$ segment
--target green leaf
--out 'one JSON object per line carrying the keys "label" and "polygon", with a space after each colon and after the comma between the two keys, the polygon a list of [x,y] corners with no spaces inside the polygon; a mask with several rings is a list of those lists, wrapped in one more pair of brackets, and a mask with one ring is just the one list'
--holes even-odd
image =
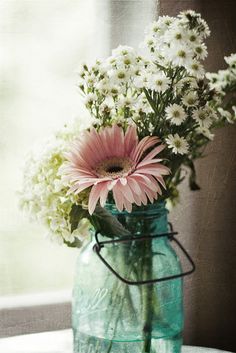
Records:
{"label": "green leaf", "polygon": [[190,189],[193,191],[200,190],[200,188],[196,181],[196,172],[195,167],[192,160],[188,160],[186,164],[190,169],[189,184]]}
{"label": "green leaf", "polygon": [[98,205],[97,205],[94,212],[89,218],[90,221],[96,230],[102,234],[108,236],[108,237],[123,236],[129,235],[131,233],[117,220],[118,219],[114,216],[107,210]]}
{"label": "green leaf", "polygon": [[74,242],[71,243],[71,242],[64,240],[64,245],[65,243],[68,247],[75,248],[80,248],[82,246],[82,242],[77,238],[75,238]]}
{"label": "green leaf", "polygon": [[80,221],[84,218],[88,218],[89,215],[88,210],[83,209],[81,205],[79,205],[73,204],[69,215],[70,219],[71,229],[71,233],[75,230],[76,230]]}

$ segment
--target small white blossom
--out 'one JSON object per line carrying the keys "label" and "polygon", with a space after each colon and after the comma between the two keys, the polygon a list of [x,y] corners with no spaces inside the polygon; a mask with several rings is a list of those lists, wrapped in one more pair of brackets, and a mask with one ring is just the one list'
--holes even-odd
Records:
{"label": "small white blossom", "polygon": [[218,110],[218,111],[222,117],[223,117],[231,124],[233,124],[234,123],[236,119],[235,120],[235,116],[233,116],[229,111],[222,109],[224,108],[219,107]]}
{"label": "small white blossom", "polygon": [[191,65],[192,61],[192,53],[189,48],[185,45],[181,45],[183,46],[173,46],[166,50],[166,55],[167,57],[174,65],[179,66],[189,67]]}
{"label": "small white blossom", "polygon": [[236,53],[234,53],[227,57],[224,57],[225,60],[228,65],[231,66],[236,65]]}
{"label": "small white blossom", "polygon": [[203,43],[196,45],[194,49],[195,54],[197,59],[202,60],[204,60],[207,56],[208,54],[206,45]]}
{"label": "small white blossom", "polygon": [[195,91],[191,91],[185,95],[182,99],[183,104],[187,107],[191,107],[195,106],[198,102],[198,97],[196,92]]}
{"label": "small white blossom", "polygon": [[168,89],[171,82],[171,81],[164,73],[160,72],[159,73],[151,75],[150,76],[148,83],[148,88],[157,92],[163,92]]}
{"label": "small white blossom", "polygon": [[165,111],[166,113],[166,119],[171,121],[172,124],[177,125],[177,126],[182,124],[183,122],[187,117],[187,115],[184,109],[180,105],[174,104],[169,106],[168,106]]}
{"label": "small white blossom", "polygon": [[98,98],[96,94],[92,93],[91,93],[87,95],[84,100],[84,103],[86,107],[90,107],[94,104],[97,99]]}
{"label": "small white blossom", "polygon": [[201,134],[210,140],[213,140],[214,138],[214,134],[211,133],[209,129],[201,126],[202,127],[198,126],[200,127],[197,127],[196,132],[199,134]]}
{"label": "small white blossom", "polygon": [[174,134],[174,135],[171,134],[167,136],[166,141],[168,148],[172,149],[173,153],[183,155],[188,153],[188,148],[189,146],[185,138],[184,137],[180,137],[178,134]]}
{"label": "small white blossom", "polygon": [[192,116],[195,121],[198,122],[198,123],[200,127],[209,128],[212,124],[212,119],[208,112],[207,113],[206,109],[197,109],[193,111]]}
{"label": "small white blossom", "polygon": [[190,74],[198,79],[202,79],[204,77],[205,71],[203,65],[198,62],[197,60],[194,60],[190,63],[191,64],[186,67],[188,71]]}

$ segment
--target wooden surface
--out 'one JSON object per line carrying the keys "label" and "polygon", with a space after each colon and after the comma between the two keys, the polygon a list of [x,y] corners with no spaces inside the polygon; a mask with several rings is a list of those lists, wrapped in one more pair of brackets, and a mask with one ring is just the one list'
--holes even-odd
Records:
{"label": "wooden surface", "polygon": [[[65,331],[45,332],[47,333],[34,334],[22,336],[18,336],[10,338],[0,339],[0,352],[7,353],[72,353],[73,349],[72,344],[72,330],[63,330]],[[182,353],[223,353],[223,351],[212,349],[197,347],[184,346],[182,349]]]}

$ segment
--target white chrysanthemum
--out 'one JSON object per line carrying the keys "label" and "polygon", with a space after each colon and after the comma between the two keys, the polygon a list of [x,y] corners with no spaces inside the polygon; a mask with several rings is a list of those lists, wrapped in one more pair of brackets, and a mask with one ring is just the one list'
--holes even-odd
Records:
{"label": "white chrysanthemum", "polygon": [[164,73],[160,72],[159,72],[156,74],[150,75],[150,77],[148,83],[148,88],[157,92],[163,92],[167,89],[168,89],[171,82],[171,81]]}
{"label": "white chrysanthemum", "polygon": [[114,69],[109,71],[108,74],[110,78],[112,81],[112,83],[116,85],[121,83],[125,83],[129,80],[130,76],[130,71],[123,68],[117,68],[119,69]]}
{"label": "white chrysanthemum", "polygon": [[139,89],[142,88],[147,88],[149,83],[150,78],[150,74],[144,71],[143,70],[140,75],[135,77],[133,82],[135,87]]}
{"label": "white chrysanthemum", "polygon": [[110,97],[109,96],[103,101],[104,102],[100,104],[99,109],[99,113],[102,115],[107,115],[105,114],[114,115],[115,113],[115,107],[114,100]]}
{"label": "white chrysanthemum", "polygon": [[190,90],[194,90],[193,91],[198,89],[198,86],[197,79],[193,77],[184,77],[175,84],[174,87],[176,90],[177,94],[183,95],[184,94],[188,91]]}
{"label": "white chrysanthemum", "polygon": [[194,60],[190,63],[191,64],[186,67],[188,71],[190,74],[198,79],[202,79],[204,77],[205,71],[203,65],[198,62],[197,60]]}
{"label": "white chrysanthemum", "polygon": [[203,43],[196,45],[194,49],[195,54],[197,59],[202,60],[204,60],[207,56],[208,54],[206,45]]}
{"label": "white chrysanthemum", "polygon": [[90,107],[95,103],[98,98],[97,95],[93,93],[89,93],[84,99],[84,102],[85,106],[89,108]]}
{"label": "white chrysanthemum", "polygon": [[236,53],[232,53],[231,55],[226,57],[226,55],[224,58],[227,64],[230,66],[236,65]]}
{"label": "white chrysanthemum", "polygon": [[166,56],[174,65],[179,66],[189,67],[191,65],[192,61],[192,53],[190,49],[185,45],[181,45],[183,46],[170,46],[170,48],[166,49]]}
{"label": "white chrysanthemum", "polygon": [[169,106],[165,109],[166,115],[166,119],[170,120],[172,124],[177,125],[177,126],[182,124],[183,122],[187,117],[187,115],[184,109],[184,108],[179,105],[175,104],[173,104]]}
{"label": "white chrysanthemum", "polygon": [[123,108],[129,108],[129,109],[133,108],[134,105],[136,101],[137,100],[132,97],[125,96],[121,96],[117,102],[117,107],[122,109]]}
{"label": "white chrysanthemum", "polygon": [[131,57],[135,56],[135,52],[134,48],[129,46],[119,45],[118,47],[112,50],[112,56],[115,57],[125,56],[129,55]]}
{"label": "white chrysanthemum", "polygon": [[236,106],[232,106],[232,109],[235,117],[236,119]]}
{"label": "white chrysanthemum", "polygon": [[134,110],[138,115],[138,118],[140,114],[148,114],[152,112],[153,111],[144,94],[141,94],[136,101],[133,108]]}
{"label": "white chrysanthemum", "polygon": [[52,139],[41,147],[31,152],[26,161],[22,189],[19,193],[20,195],[20,204],[21,208],[29,213],[32,219],[35,219],[45,225],[49,234],[49,237],[55,240],[59,243],[67,242],[72,243],[76,238],[81,239],[87,235],[90,227],[89,223],[86,219],[80,224],[76,230],[71,233],[71,225],[69,220],[69,216],[72,206],[76,202],[73,194],[67,195],[70,185],[62,179],[59,170],[65,160],[64,153],[70,144],[69,142],[74,138],[79,129],[75,128],[73,133],[66,131],[58,133],[57,137]]}
{"label": "white chrysanthemum", "polygon": [[195,106],[198,102],[198,97],[196,92],[195,91],[191,91],[185,95],[182,99],[183,104],[187,107],[191,107]]}
{"label": "white chrysanthemum", "polygon": [[223,109],[224,108],[219,107],[218,110],[218,111],[223,118],[224,118],[231,124],[235,123],[235,116],[233,116],[230,112]]}
{"label": "white chrysanthemum", "polygon": [[196,109],[195,111],[194,109],[192,116],[195,121],[198,122],[198,123],[200,127],[209,128],[212,124],[212,119],[207,110],[205,109]]}
{"label": "white chrysanthemum", "polygon": [[197,29],[191,29],[193,30],[188,30],[186,34],[186,39],[188,40],[188,44],[191,46],[195,47],[195,46],[200,44],[199,40],[199,36],[197,31],[195,30]]}
{"label": "white chrysanthemum", "polygon": [[175,23],[171,26],[169,31],[165,33],[165,40],[166,42],[171,44],[173,47],[176,46],[178,47],[184,45],[186,42],[187,38],[185,29],[183,27],[179,26],[178,22],[173,22]]}
{"label": "white chrysanthemum", "polygon": [[189,146],[185,138],[184,137],[180,137],[178,134],[174,134],[174,135],[171,134],[167,136],[166,141],[168,148],[172,149],[173,153],[183,155],[188,153],[188,148]]}
{"label": "white chrysanthemum", "polygon": [[203,127],[201,127],[200,126],[196,128],[196,132],[199,134],[201,134],[210,140],[213,140],[214,138],[214,134],[210,133],[212,132],[207,128]]}

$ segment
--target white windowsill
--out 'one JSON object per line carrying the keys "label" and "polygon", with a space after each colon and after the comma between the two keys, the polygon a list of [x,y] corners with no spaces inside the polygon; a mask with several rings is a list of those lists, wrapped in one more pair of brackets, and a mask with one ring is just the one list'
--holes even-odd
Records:
{"label": "white windowsill", "polygon": [[37,293],[24,295],[12,296],[0,297],[0,310],[5,309],[24,307],[43,305],[55,304],[60,303],[71,302],[71,299],[72,295],[71,291],[54,291],[56,292],[51,292]]}

